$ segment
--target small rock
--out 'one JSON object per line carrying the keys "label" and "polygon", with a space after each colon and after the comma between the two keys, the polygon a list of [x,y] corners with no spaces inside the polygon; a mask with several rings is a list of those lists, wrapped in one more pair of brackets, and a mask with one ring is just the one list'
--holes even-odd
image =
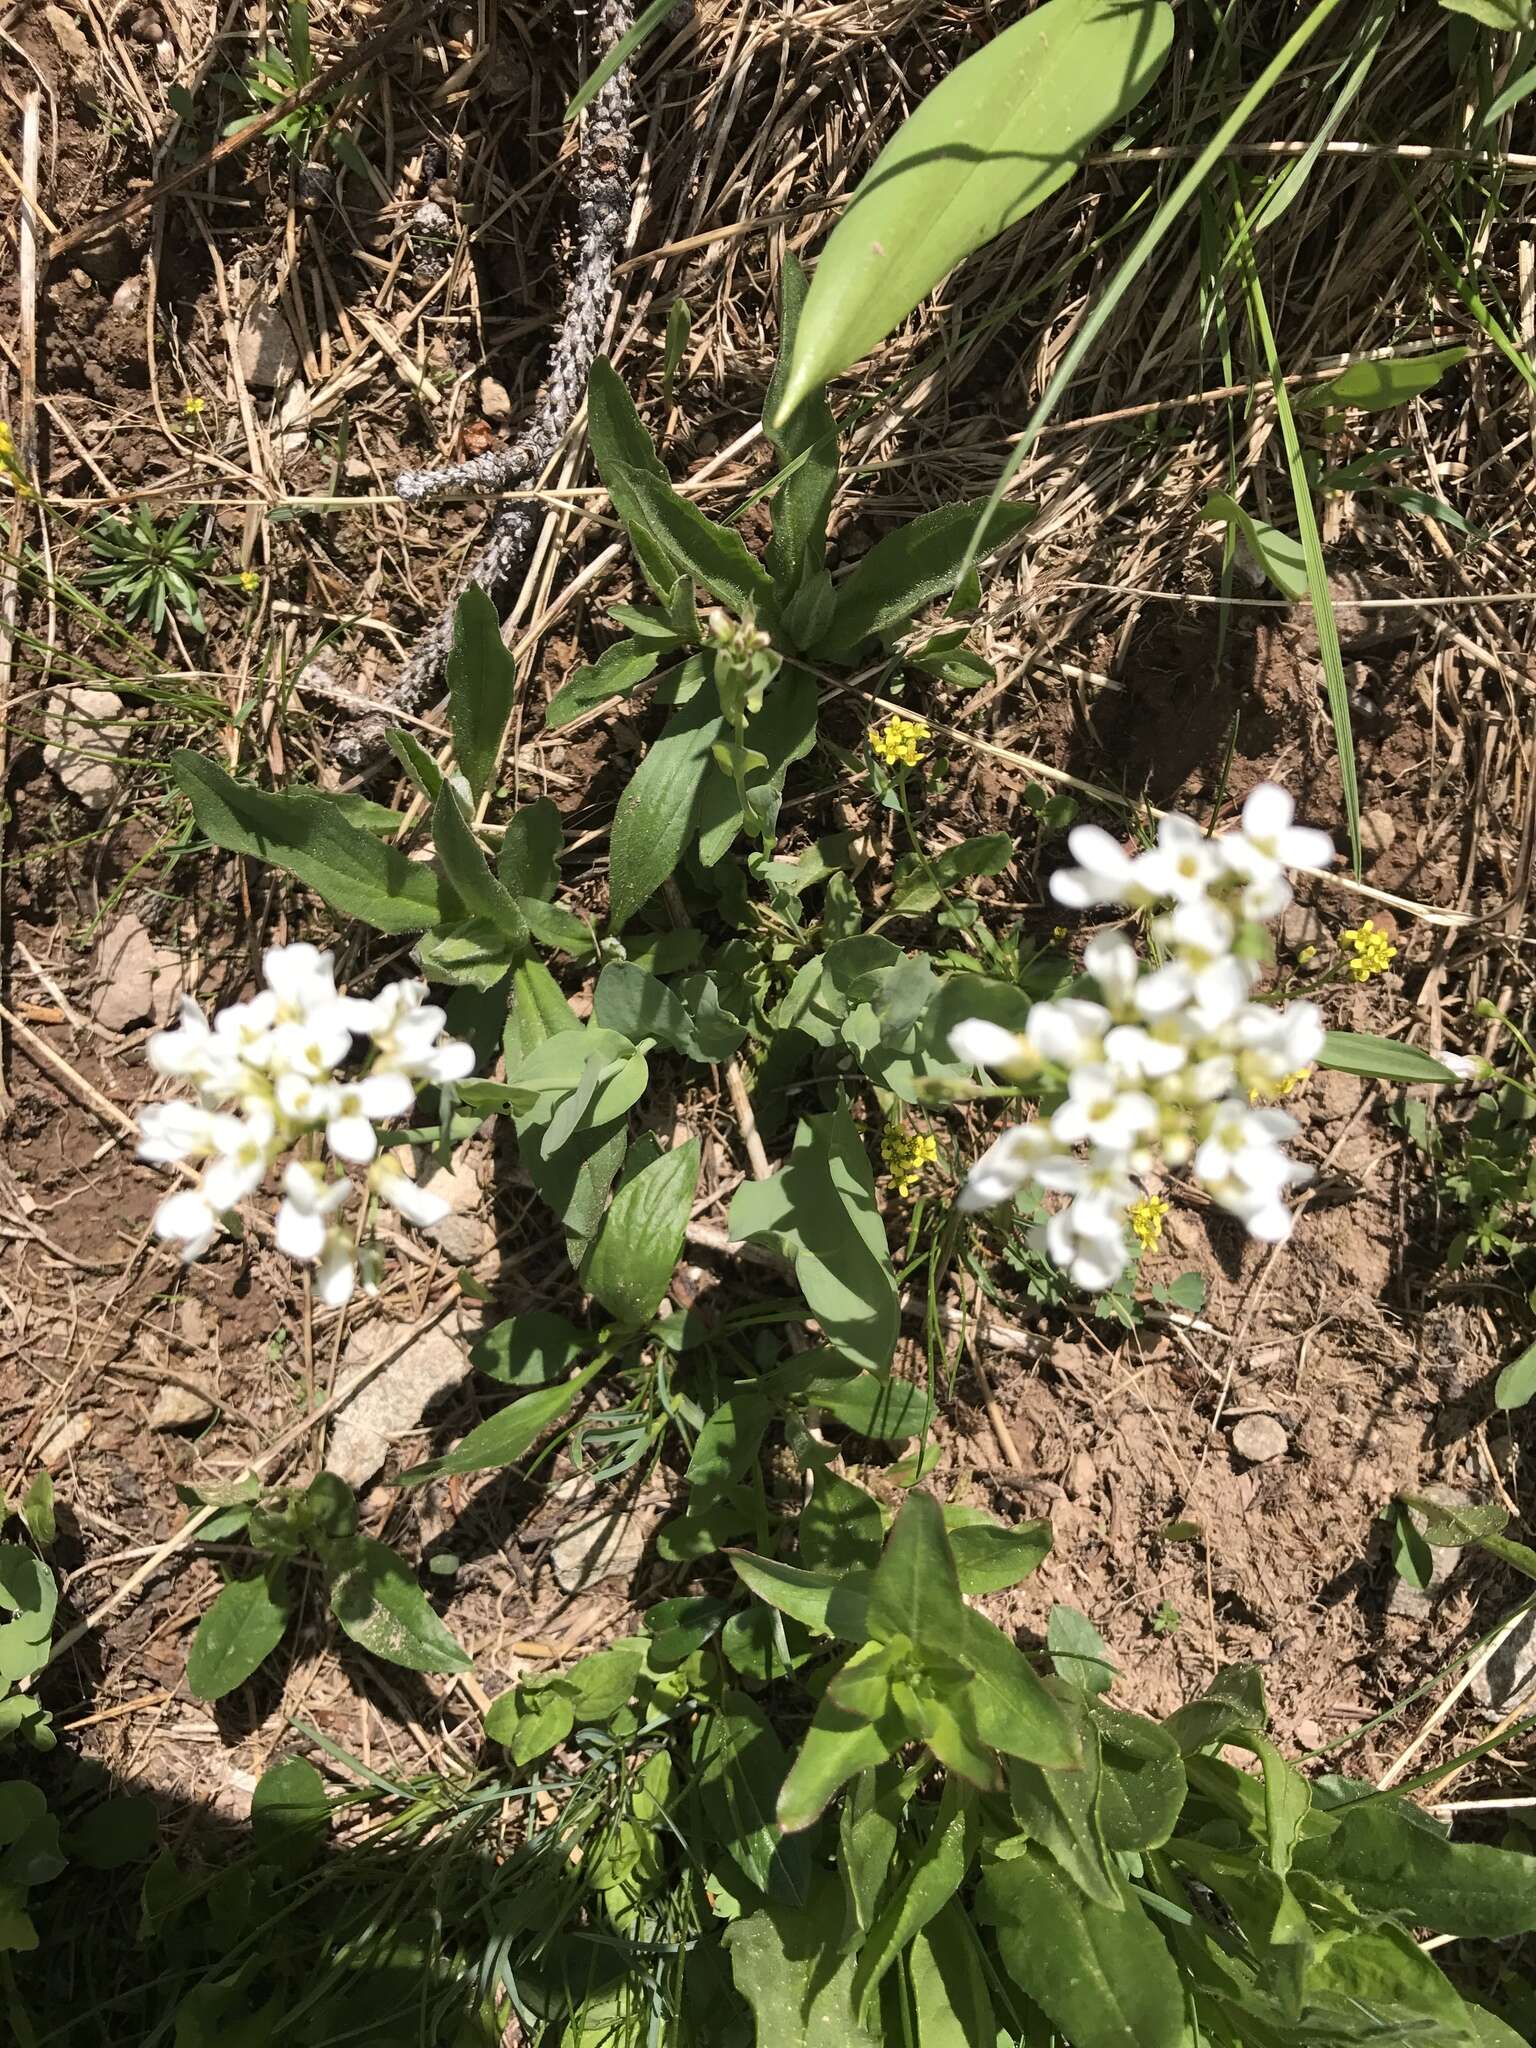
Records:
{"label": "small rock", "polygon": [[551,1549],[550,1560],[558,1585],[569,1594],[605,1579],[631,1575],[639,1564],[650,1536],[665,1508],[661,1501],[621,1501],[616,1505],[611,1489],[590,1490],[590,1482],[577,1474],[554,1489],[549,1502],[562,1508],[564,1533]]}
{"label": "small rock", "polygon": [[151,1430],[162,1432],[202,1427],[218,1413],[217,1404],[210,1397],[187,1384],[168,1382],[159,1389],[149,1414],[148,1423]]}
{"label": "small rock", "polygon": [[350,454],[343,463],[343,475],[349,481],[355,482],[372,483],[374,479],[374,470],[372,465],[365,457]]}
{"label": "small rock", "polygon": [[483,1193],[473,1163],[461,1153],[449,1168],[437,1170],[424,1185],[453,1205],[453,1213],[423,1234],[442,1249],[446,1257],[459,1265],[469,1264],[485,1254],[495,1244],[495,1231],[489,1219],[481,1211]]}
{"label": "small rock", "polygon": [[119,285],[113,294],[111,303],[114,311],[125,317],[131,317],[139,312],[142,306],[144,291],[144,278],[140,275],[133,275]]}
{"label": "small rock", "polygon": [[159,947],[137,917],[129,911],[117,919],[103,941],[98,964],[101,981],[92,1003],[92,1017],[106,1029],[120,1033],[143,1021],[166,1016],[178,977],[178,955]]}
{"label": "small rock", "polygon": [[485,419],[493,423],[502,423],[510,420],[513,408],[511,398],[505,386],[493,376],[485,375],[480,380],[479,389],[480,409]]}
{"label": "small rock", "polygon": [[41,1463],[51,1466],[59,1463],[83,1445],[94,1431],[94,1417],[88,1413],[78,1413],[62,1420],[37,1446],[35,1454]]}
{"label": "small rock", "polygon": [[1253,1464],[1267,1463],[1286,1454],[1289,1447],[1289,1439],[1284,1428],[1274,1417],[1266,1415],[1250,1415],[1239,1419],[1232,1432],[1232,1445],[1239,1455]]}
{"label": "small rock", "polygon": [[1080,1500],[1092,1493],[1098,1481],[1098,1470],[1092,1455],[1085,1450],[1079,1450],[1072,1458],[1065,1481],[1065,1490],[1069,1498]]}
{"label": "small rock", "polygon": [[62,54],[74,64],[85,66],[91,58],[91,44],[79,27],[73,15],[62,6],[47,4],[43,11],[54,38]]}
{"label": "small rock", "polygon": [[236,337],[240,370],[246,382],[251,387],[272,390],[287,386],[300,371],[300,357],[289,323],[277,306],[258,306],[251,309],[243,320]]}
{"label": "small rock", "polygon": [[1277,928],[1277,936],[1281,951],[1293,957],[1305,947],[1321,945],[1326,935],[1324,926],[1318,912],[1310,906],[1292,902],[1281,915]]}
{"label": "small rock", "polygon": [[114,290],[134,266],[132,247],[125,231],[120,226],[101,234],[75,251],[78,266],[99,288]]}
{"label": "small rock", "polygon": [[1374,808],[1364,812],[1360,819],[1360,835],[1362,850],[1368,863],[1373,862],[1390,850],[1397,836],[1397,828],[1394,820],[1385,810]]}
{"label": "small rock", "polygon": [[1527,1612],[1518,1620],[1471,1682],[1471,1692],[1491,1720],[1502,1720],[1522,1705],[1536,1686],[1536,1613]]}
{"label": "small rock", "polygon": [[[471,1370],[467,1349],[445,1330],[438,1328],[424,1332],[339,1410],[332,1427],[325,1468],[359,1489],[382,1467],[391,1441],[417,1430],[427,1406],[442,1393],[462,1382]],[[343,1359],[344,1370],[354,1371],[399,1342],[399,1332],[387,1324],[373,1323],[355,1333]]]}
{"label": "small rock", "polygon": [[1296,1722],[1293,1732],[1296,1743],[1306,1750],[1313,1751],[1322,1748],[1326,1738],[1320,1725],[1315,1719],[1305,1718]]}
{"label": "small rock", "polygon": [[123,716],[121,701],[112,691],[77,685],[52,693],[44,717],[44,762],[71,795],[87,809],[98,812],[110,806],[119,784],[119,763],[104,756],[117,752],[114,732],[102,729]]}

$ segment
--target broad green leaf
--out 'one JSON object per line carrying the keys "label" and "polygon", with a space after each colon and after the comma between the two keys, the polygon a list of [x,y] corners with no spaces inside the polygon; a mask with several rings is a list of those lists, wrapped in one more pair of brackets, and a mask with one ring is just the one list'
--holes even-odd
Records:
{"label": "broad green leaf", "polygon": [[684,1005],[672,989],[643,968],[626,961],[611,960],[603,967],[593,994],[593,1019],[602,1027],[615,1030],[635,1041],[650,1037],[669,1050],[693,1057],[691,1023]]}
{"label": "broad green leaf", "polygon": [[973,1796],[954,1778],[948,1778],[930,1826],[898,1886],[880,1912],[859,1953],[853,1984],[854,2003],[863,2010],[884,1976],[913,1939],[959,1893],[977,1849],[979,1832]]}
{"label": "broad green leaf", "polygon": [[417,1671],[448,1673],[471,1669],[472,1661],[435,1613],[415,1579],[395,1553],[384,1544],[356,1534],[327,1545],[324,1561],[330,1574],[329,1602],[345,1633],[364,1648],[394,1664]]}
{"label": "broad green leaf", "polygon": [[329,906],[385,932],[428,930],[461,912],[438,871],[348,823],[326,794],[307,790],[269,792],[238,782],[201,755],[183,750],[171,756],[172,775],[191,805],[198,827],[215,845],[284,869],[315,890]]}
{"label": "broad green leaf", "polygon": [[57,1537],[53,1482],[46,1469],[39,1471],[22,1498],[19,1510],[22,1521],[35,1542],[42,1548],[51,1547]]}
{"label": "broad green leaf", "polygon": [[[706,1418],[695,1441],[685,1473],[689,1488],[714,1490],[734,1486],[757,1462],[760,1444],[773,1409],[758,1388],[748,1385],[739,1387],[719,1402]],[[707,1501],[692,1499],[689,1514],[707,1509]],[[821,1569],[819,1560],[806,1558],[806,1563]]]}
{"label": "broad green leaf", "polygon": [[1324,1046],[1316,1062],[1323,1067],[1368,1077],[1414,1084],[1431,1083],[1456,1084],[1458,1077],[1427,1054],[1394,1040],[1367,1034],[1333,1031],[1325,1034]]}
{"label": "broad green leaf", "polygon": [[1303,546],[1297,538],[1250,513],[1224,492],[1210,494],[1202,514],[1203,519],[1224,524],[1240,532],[1257,565],[1286,597],[1294,601],[1306,594],[1308,586]]}
{"label": "broad green leaf", "polygon": [[680,576],[693,578],[740,618],[772,619],[776,614],[772,580],[733,530],[716,525],[674,490],[622,382],[604,356],[593,362],[588,389],[588,430],[594,461],[619,515],[632,534],[638,526],[661,548]]}
{"label": "broad green leaf", "polygon": [[[811,1827],[844,1784],[862,1770],[880,1765],[910,1738],[901,1717],[890,1711],[874,1722],[848,1712],[828,1694],[818,1704],[799,1751],[780,1792],[776,1809],[779,1826],[789,1834]],[[867,1645],[850,1662],[877,1651],[876,1646]]]}
{"label": "broad green leaf", "polygon": [[916,2027],[915,2048],[997,2048],[999,2033],[993,2010],[986,1965],[964,1909],[950,1904],[916,1934],[908,1953],[908,1968]]}
{"label": "broad green leaf", "polygon": [[1013,1640],[977,1611],[963,1608],[963,1624],[951,1652],[972,1671],[971,1698],[981,1739],[997,1750],[1054,1769],[1078,1769],[1082,1758],[1082,1739],[1073,1718],[1047,1688]]}
{"label": "broad green leaf", "polygon": [[645,901],[671,876],[687,843],[700,786],[711,761],[711,748],[724,732],[724,721],[705,698],[696,698],[676,713],[651,747],[621,795],[615,813],[610,842],[610,932],[619,933]]}
{"label": "broad green leaf", "polygon": [[594,1337],[554,1312],[532,1310],[492,1326],[476,1340],[469,1351],[473,1367],[501,1384],[517,1387],[543,1386],[569,1372],[579,1358],[593,1347]]}
{"label": "broad green leaf", "polygon": [[558,887],[558,861],[563,842],[563,824],[556,806],[547,798],[542,797],[521,806],[507,822],[498,853],[497,872],[503,888],[514,898],[535,898],[549,903]]}
{"label": "broad green leaf", "polygon": [[948,1535],[962,1594],[973,1596],[1004,1590],[1032,1574],[1051,1551],[1052,1535],[1049,1522],[1037,1521],[1006,1527],[988,1520],[949,1528]]}
{"label": "broad green leaf", "polygon": [[884,1525],[878,1502],[864,1489],[833,1471],[825,1460],[812,1470],[812,1495],[802,1508],[798,1524],[799,1556],[811,1570],[841,1573],[878,1566],[884,1539]]}
{"label": "broad green leaf", "polygon": [[1496,1407],[1505,1411],[1523,1408],[1536,1394],[1536,1342],[1533,1342],[1501,1371],[1495,1385],[1494,1396]]}
{"label": "broad green leaf", "polygon": [[1468,16],[1486,26],[1505,31],[1529,30],[1536,25],[1536,0],[1440,0],[1440,4],[1448,11]]}
{"label": "broad green leaf", "polygon": [[643,1637],[628,1637],[584,1657],[567,1670],[553,1675],[550,1682],[572,1701],[579,1724],[606,1724],[633,1696],[645,1659],[648,1644]]}
{"label": "broad green leaf", "polygon": [[[832,620],[812,650],[818,660],[848,660],[864,642],[898,631],[928,603],[953,591],[985,506],[979,503],[952,504],[922,515],[878,541],[836,588]],[[1034,507],[1004,504],[991,515],[979,553],[994,551],[1034,518]]]}
{"label": "broad green leaf", "polygon": [[454,762],[468,783],[475,806],[490,786],[516,695],[516,666],[502,639],[499,615],[487,593],[473,582],[467,585],[455,608],[450,646],[444,667]]}
{"label": "broad green leaf", "polygon": [[903,1441],[920,1435],[931,1426],[935,1410],[932,1399],[924,1388],[891,1375],[865,1370],[838,1376],[827,1374],[810,1381],[796,1391],[807,1406],[823,1408],[849,1429],[874,1440]]}
{"label": "broad green leaf", "polygon": [[725,1855],[758,1893],[791,1905],[806,1902],[810,1875],[804,1844],[783,1837],[776,1820],[776,1802],[790,1763],[766,1714],[756,1701],[738,1690],[726,1689],[716,1708],[701,1719],[694,1747],[695,1786],[712,1835],[711,1857]]}
{"label": "broad green leaf", "polygon": [[530,941],[527,922],[514,900],[492,873],[484,852],[463,809],[461,799],[451,784],[445,782],[433,807],[434,847],[452,886],[472,916],[505,933],[510,966],[525,954]]}
{"label": "broad green leaf", "polygon": [[1468,352],[1463,346],[1427,354],[1353,363],[1337,376],[1298,395],[1292,400],[1297,410],[1314,410],[1345,406],[1373,412],[1389,409],[1433,388],[1448,370],[1465,359]]}
{"label": "broad green leaf", "polygon": [[1387,1512],[1390,1536],[1390,1551],[1394,1569],[1405,1582],[1421,1591],[1427,1590],[1433,1582],[1434,1564],[1430,1549],[1408,1508],[1401,1502],[1395,1502]]}
{"label": "broad green leaf", "polygon": [[871,1577],[867,1623],[873,1636],[882,1642],[903,1635],[919,1650],[947,1656],[954,1653],[965,1613],[954,1561],[946,1536],[942,1510],[930,1494],[914,1490],[907,1495],[892,1527],[885,1549]]}
{"label": "broad green leaf", "polygon": [[733,1568],[746,1586],[761,1599],[817,1632],[862,1640],[867,1632],[867,1600],[870,1582],[869,1575],[861,1573],[838,1574],[809,1571],[749,1553],[731,1551],[730,1556]]}
{"label": "broad green leaf", "polygon": [[851,1921],[861,1934],[867,1934],[874,1922],[911,1795],[911,1787],[904,1784],[895,1769],[864,1771],[849,1787],[840,1804],[838,1816],[838,1861]]}
{"label": "broad green leaf", "polygon": [[874,349],[961,259],[1019,221],[1073,176],[1093,139],[1137,103],[1158,75],[1172,42],[1171,9],[1142,0],[1051,0],[969,57],[926,96],[865,175],[827,244],[805,305],[777,415],[785,420],[809,394]]}
{"label": "broad green leaf", "polygon": [[1106,1848],[1122,1853],[1159,1848],[1169,1839],[1181,1813],[1187,1790],[1187,1778],[1178,1747],[1166,1731],[1137,1714],[1122,1711],[1098,1699],[1089,1709],[1100,1738],[1100,1770],[1097,1819]]}
{"label": "broad green leaf", "polygon": [[293,1607],[287,1584],[287,1566],[279,1560],[257,1577],[227,1582],[200,1622],[186,1658],[188,1687],[195,1698],[208,1701],[218,1700],[247,1681],[280,1641]]}
{"label": "broad green leaf", "polygon": [[1509,1520],[1507,1511],[1497,1504],[1474,1505],[1446,1504],[1425,1496],[1405,1494],[1400,1497],[1403,1505],[1413,1510],[1426,1542],[1433,1547],[1458,1548],[1500,1535]]}
{"label": "broad green leaf", "polygon": [[1011,1979],[1076,2048],[1188,2048],[1183,1994],[1176,1966],[1154,1923],[1125,1888],[1120,1911],[1089,1902],[1041,1849],[1029,1846],[1022,1857],[990,1866],[979,1889],[979,1911],[996,1930],[998,1952]]}
{"label": "broad green leaf", "polygon": [[270,1766],[258,1781],[251,1798],[251,1827],[253,1847],[258,1859],[293,1874],[313,1861],[325,1839],[330,1826],[330,1804],[320,1772],[304,1758],[290,1757]]}
{"label": "broad green leaf", "polygon": [[527,946],[519,947],[503,927],[484,919],[474,919],[422,934],[414,950],[417,963],[426,979],[487,993],[503,981]]}
{"label": "broad green leaf", "polygon": [[720,1491],[707,1493],[702,1499],[692,1498],[688,1511],[663,1523],[656,1536],[657,1555],[670,1562],[690,1561],[716,1555],[720,1550],[750,1534],[757,1525],[758,1509],[755,1497],[748,1489],[729,1486]]}
{"label": "broad green leaf", "polygon": [[1268,1716],[1261,1675],[1252,1665],[1229,1667],[1217,1673],[1204,1694],[1175,1711],[1162,1726],[1184,1756],[1225,1743],[1234,1731],[1264,1731]]}
{"label": "broad green leaf", "polygon": [[1097,1816],[1101,1772],[1098,1730],[1089,1724],[1083,1744],[1083,1768],[1073,1771],[1046,1771],[1035,1765],[1011,1759],[1008,1774],[1009,1796],[1013,1814],[1023,1835],[1049,1852],[1056,1865],[1071,1878],[1083,1896],[1108,1911],[1122,1912],[1125,1900],[1118,1868],[1110,1861]]}
{"label": "broad green leaf", "polygon": [[849,1361],[883,1375],[889,1368],[900,1326],[897,1289],[868,1161],[860,1135],[846,1107],[801,1120],[788,1164],[768,1181],[747,1183],[735,1194],[730,1211],[731,1234],[744,1238],[764,1237],[788,1247],[802,1292],[830,1347]]}
{"label": "broad green leaf", "polygon": [[469,1433],[453,1451],[402,1473],[395,1483],[406,1487],[453,1474],[501,1469],[521,1458],[548,1426],[565,1414],[582,1390],[608,1360],[601,1354],[568,1380],[527,1395],[488,1418]]}
{"label": "broad green leaf", "polygon": [[147,1859],[155,1850],[160,1812],[154,1800],[142,1795],[108,1798],[71,1826],[65,1844],[69,1858],[99,1872],[113,1871]]}
{"label": "broad green leaf", "polygon": [[[948,892],[967,879],[998,874],[1013,860],[1014,842],[1007,834],[995,833],[972,838],[931,857],[914,853],[902,857],[893,874],[889,910],[910,917],[935,908]],[[930,964],[920,957],[905,964],[910,973],[925,967],[933,980]]]}
{"label": "broad green leaf", "polygon": [[[868,2030],[854,2010],[850,1995],[854,1958],[841,1944],[842,1902],[834,1876],[821,1873],[806,1907],[789,1907],[772,1902],[733,1923],[724,1934],[736,1990],[751,2008],[759,2048],[884,2048],[881,2032]],[[711,2024],[700,2041],[726,2041],[724,2009],[717,2000],[711,2006]]]}
{"label": "broad green leaf", "polygon": [[1295,1866],[1345,1890],[1362,1910],[1445,1933],[1499,1940],[1536,1930],[1536,1857],[1472,1842],[1454,1843],[1422,1816],[1411,1817],[1401,1800],[1369,1798],[1341,1810],[1332,1833],[1302,1840],[1295,1853]]}
{"label": "broad green leaf", "polygon": [[1283,1757],[1268,1737],[1252,1732],[1233,1735],[1233,1744],[1247,1748],[1260,1759],[1263,1775],[1264,1811],[1269,1865],[1281,1879],[1289,1872],[1294,1852],[1312,1803],[1311,1785]]}
{"label": "broad green leaf", "polygon": [[625,694],[652,675],[674,641],[647,644],[631,636],[609,646],[594,664],[584,667],[568,678],[550,700],[545,713],[546,729],[553,731],[565,726],[598,705]]}
{"label": "broad green leaf", "polygon": [[700,1163],[699,1140],[690,1139],[657,1158],[620,1188],[602,1221],[582,1269],[583,1284],[627,1328],[639,1328],[652,1317],[665,1293],[680,1255],[696,1189]]}
{"label": "broad green leaf", "polygon": [[776,424],[808,287],[804,270],[795,254],[785,251],[781,285],[780,356],[764,399],[765,430],[775,452],[781,479],[771,498],[773,529],[765,554],[766,565],[780,591],[788,596],[824,566],[827,521],[838,478],[837,427],[823,394],[808,395],[780,425]]}
{"label": "broad green leaf", "polygon": [[1101,1636],[1088,1619],[1077,1610],[1057,1603],[1051,1608],[1047,1628],[1047,1642],[1056,1676],[1093,1694],[1100,1694],[1110,1689],[1116,1674]]}

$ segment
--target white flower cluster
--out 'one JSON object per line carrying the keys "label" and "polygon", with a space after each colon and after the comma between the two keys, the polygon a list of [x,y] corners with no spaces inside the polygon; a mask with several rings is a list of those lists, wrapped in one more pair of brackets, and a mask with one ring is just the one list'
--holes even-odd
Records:
{"label": "white flower cluster", "polygon": [[[441,1038],[446,1013],[427,1002],[427,984],[413,979],[392,984],[368,1001],[337,992],[332,954],[305,943],[267,949],[262,992],[217,1013],[210,1024],[194,1001],[184,999],[178,1026],[151,1036],[146,1055],[157,1074],[190,1083],[197,1099],[150,1105],[140,1112],[139,1158],[158,1165],[204,1162],[198,1183],[164,1198],[154,1216],[158,1236],[179,1243],[184,1262],[198,1259],[220,1233],[225,1216],[260,1188],[279,1158],[304,1148],[284,1166],[274,1234],[279,1251],[317,1268],[317,1293],[327,1307],[349,1300],[362,1266],[365,1288],[377,1285],[378,1249],[337,1219],[355,1189],[346,1167],[367,1167],[360,1203],[364,1227],[377,1197],[418,1227],[430,1227],[449,1214],[449,1204],[414,1181],[389,1151],[380,1152],[376,1124],[409,1113],[421,1086],[463,1080],[474,1067],[470,1046]],[[356,1038],[371,1040],[371,1055],[361,1070],[346,1074]],[[322,1161],[322,1141],[342,1169],[332,1176]]]}
{"label": "white flower cluster", "polygon": [[1311,1175],[1282,1149],[1300,1128],[1288,1114],[1263,1102],[1285,1093],[1322,1050],[1324,1031],[1318,1006],[1304,1001],[1276,1008],[1250,1000],[1260,972],[1256,925],[1278,915],[1292,900],[1285,866],[1320,868],[1335,856],[1327,834],[1295,826],[1290,795],[1264,784],[1246,799],[1240,829],[1212,838],[1186,817],[1165,817],[1155,847],[1132,856],[1099,827],[1079,827],[1068,838],[1077,865],[1052,876],[1052,895],[1071,909],[1111,905],[1158,912],[1149,924],[1162,963],[1149,967],[1121,932],[1104,932],[1088,942],[1083,961],[1101,1000],[1070,997],[1035,1004],[1021,1035],[976,1018],[956,1027],[949,1040],[956,1057],[1041,1086],[1041,1119],[1006,1131],[973,1166],[958,1202],[973,1211],[1009,1200],[1028,1182],[1074,1197],[1039,1232],[1039,1247],[1081,1287],[1098,1291],[1113,1285],[1128,1263],[1128,1214],[1142,1197],[1135,1178],[1158,1166],[1191,1167],[1196,1180],[1255,1237],[1274,1244],[1290,1234],[1285,1192]]}

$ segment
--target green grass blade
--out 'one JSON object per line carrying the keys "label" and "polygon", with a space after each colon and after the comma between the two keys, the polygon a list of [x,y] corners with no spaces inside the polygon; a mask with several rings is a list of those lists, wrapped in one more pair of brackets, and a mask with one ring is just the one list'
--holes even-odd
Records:
{"label": "green grass blade", "polygon": [[665,19],[677,4],[677,0],[653,0],[630,29],[616,42],[573,96],[564,113],[565,123],[573,122],[585,109],[640,45]]}

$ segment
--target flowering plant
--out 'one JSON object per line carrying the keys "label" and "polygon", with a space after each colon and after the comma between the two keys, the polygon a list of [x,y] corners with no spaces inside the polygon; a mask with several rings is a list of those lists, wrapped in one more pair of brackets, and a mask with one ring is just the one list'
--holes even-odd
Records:
{"label": "flowering plant", "polygon": [[1283,1148],[1300,1126],[1274,1105],[1322,1053],[1325,1035],[1320,1010],[1309,1001],[1274,1006],[1251,1000],[1268,949],[1262,927],[1292,901],[1286,867],[1320,868],[1334,858],[1327,834],[1295,825],[1292,799],[1272,784],[1249,795],[1239,830],[1213,838],[1184,816],[1164,817],[1154,847],[1133,856],[1097,826],[1078,827],[1068,838],[1078,864],[1052,877],[1052,895],[1070,909],[1114,906],[1148,913],[1158,961],[1144,961],[1123,931],[1104,931],[1089,941],[1083,962],[1097,994],[1036,1003],[1021,1034],[973,1017],[949,1034],[954,1055],[1039,1090],[1041,1116],[1004,1132],[973,1166],[959,1198],[961,1209],[978,1210],[1009,1200],[1029,1181],[1073,1198],[1040,1229],[1040,1248],[1080,1286],[1098,1291],[1113,1286],[1130,1260],[1128,1226],[1146,1202],[1138,1182],[1160,1167],[1189,1168],[1206,1192],[1264,1242],[1282,1242],[1291,1229],[1284,1193],[1310,1176]]}
{"label": "flowering plant", "polygon": [[[366,1001],[337,991],[333,955],[302,943],[268,948],[263,961],[263,990],[207,1019],[195,1001],[184,1000],[178,1025],[151,1037],[147,1056],[156,1073],[189,1083],[196,1099],[151,1104],[141,1111],[139,1157],[151,1163],[201,1167],[195,1183],[163,1198],[154,1215],[154,1229],[190,1262],[206,1252],[239,1204],[256,1193],[285,1155],[273,1237],[280,1252],[316,1267],[318,1293],[325,1306],[340,1306],[350,1298],[361,1272],[365,1290],[376,1289],[380,1254],[369,1232],[378,1201],[423,1229],[443,1220],[451,1207],[440,1195],[417,1184],[388,1150],[381,1152],[378,1125],[411,1112],[422,1086],[451,1084],[468,1077],[474,1062],[470,1046],[442,1036],[446,1013],[427,1002],[425,982],[400,980]],[[355,1230],[338,1219],[353,1198],[359,1203]],[[358,1038],[371,1048],[361,1064],[352,1057]],[[348,1168],[366,1169],[359,1191]]]}

